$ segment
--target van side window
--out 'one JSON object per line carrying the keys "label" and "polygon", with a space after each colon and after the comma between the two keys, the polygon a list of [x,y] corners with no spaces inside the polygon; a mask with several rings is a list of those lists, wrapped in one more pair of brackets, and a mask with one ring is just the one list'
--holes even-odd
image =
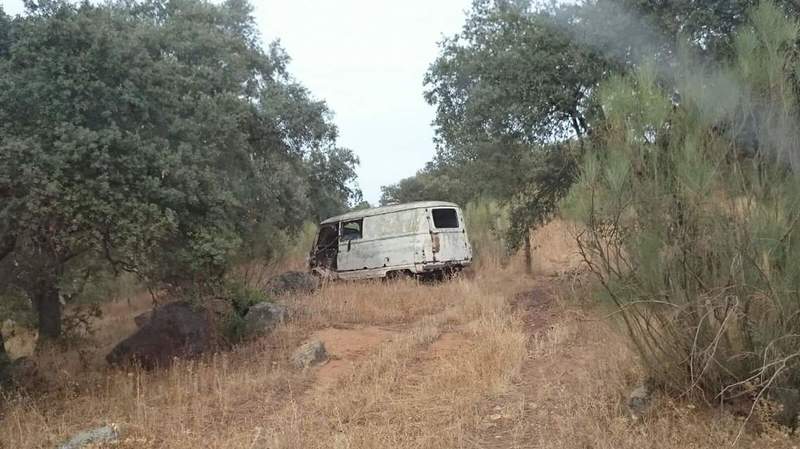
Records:
{"label": "van side window", "polygon": [[459,222],[457,214],[455,209],[451,208],[444,208],[440,209],[432,209],[432,215],[435,228],[459,228]]}
{"label": "van side window", "polygon": [[363,220],[360,219],[342,223],[341,232],[341,240],[345,241],[349,240],[362,239],[362,230]]}

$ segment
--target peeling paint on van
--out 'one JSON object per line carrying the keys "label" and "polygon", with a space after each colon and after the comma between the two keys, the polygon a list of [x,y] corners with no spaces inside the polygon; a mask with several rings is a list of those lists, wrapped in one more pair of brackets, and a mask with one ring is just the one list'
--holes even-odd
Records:
{"label": "peeling paint on van", "polygon": [[426,201],[379,207],[356,211],[321,221],[309,258],[309,267],[312,272],[328,279],[356,279],[379,278],[396,275],[437,276],[447,272],[458,271],[472,263],[472,252],[461,208],[452,202]]}

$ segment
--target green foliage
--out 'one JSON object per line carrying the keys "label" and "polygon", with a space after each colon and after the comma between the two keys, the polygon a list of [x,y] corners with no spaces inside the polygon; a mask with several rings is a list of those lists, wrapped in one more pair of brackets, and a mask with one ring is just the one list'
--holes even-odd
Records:
{"label": "green foliage", "polygon": [[[653,30],[664,36],[663,42],[671,44],[679,37],[683,37],[704,60],[727,59],[736,53],[735,48],[739,30],[748,22],[748,11],[760,3],[756,0],[707,0],[699,8],[697,3],[690,0],[675,0],[667,2],[656,2],[644,0],[598,0],[596,4],[612,13],[617,11],[617,17],[628,16],[639,22],[644,22]],[[790,0],[779,0],[774,3],[780,7],[774,10],[782,15],[794,16],[798,15],[798,4]],[[616,29],[621,31],[621,36],[637,35],[627,32],[630,26]],[[665,51],[661,56],[668,58],[672,56]]]}
{"label": "green foliage", "polygon": [[525,144],[548,142],[572,134],[583,137],[588,131],[587,118],[592,112],[589,102],[589,94],[608,68],[606,60],[589,46],[576,43],[562,24],[571,20],[572,8],[561,7],[534,11],[527,1],[516,2],[483,0],[475,2],[461,33],[443,42],[440,56],[432,65],[425,79],[427,100],[437,108],[435,124],[442,147],[440,157],[462,158],[470,156],[450,153],[469,151],[474,144],[496,142],[502,138]]}
{"label": "green foliage", "polygon": [[[102,269],[131,272],[158,288],[183,289],[219,283],[237,255],[265,228],[292,234],[308,218],[324,212],[318,209],[342,210],[361,197],[352,185],[357,160],[350,151],[336,146],[336,131],[325,103],[315,100],[285,72],[288,57],[277,44],[262,49],[248,2],[231,0],[218,4],[195,0],[115,1],[98,5],[55,0],[29,4],[29,14],[12,19],[0,14],[0,120],[0,262],[4,285],[24,292],[39,310],[58,314],[59,287]],[[51,327],[42,335],[58,336],[57,318],[47,317]]]}
{"label": "green foliage", "polygon": [[446,169],[442,169],[429,164],[426,168],[420,171],[414,176],[403,179],[395,184],[381,187],[382,195],[380,201],[381,205],[405,203],[416,201],[426,201],[435,200],[462,203],[471,196],[473,189],[469,188],[462,178],[452,176]]}
{"label": "green foliage", "polygon": [[309,202],[312,206],[313,216],[319,222],[326,218],[344,213],[350,205],[355,205],[362,202],[362,195],[360,191],[350,185],[350,181],[356,178],[355,167],[359,163],[358,159],[349,149],[335,148],[328,152],[316,150],[311,152],[307,159],[309,174],[309,190],[308,194]]}
{"label": "green foliage", "polygon": [[262,290],[253,287],[243,280],[234,278],[228,278],[224,284],[223,291],[220,296],[230,303],[233,307],[233,313],[224,318],[224,322],[220,323],[220,329],[221,333],[226,339],[228,344],[235,344],[240,342],[246,337],[246,322],[244,318],[250,307],[256,304],[270,300]]}
{"label": "green foliage", "polygon": [[462,203],[483,197],[495,198],[509,209],[511,220],[506,241],[515,250],[526,240],[530,228],[541,224],[555,213],[557,202],[570,187],[575,173],[574,154],[581,150],[590,131],[589,121],[598,112],[590,97],[600,80],[617,67],[591,45],[574,38],[571,24],[577,20],[579,10],[571,6],[556,6],[535,10],[529,1],[514,2],[481,0],[474,3],[462,32],[443,42],[440,55],[426,74],[426,98],[436,109],[437,154],[435,160],[415,176],[384,188],[382,202],[440,199]]}
{"label": "green foliage", "polygon": [[244,316],[250,307],[256,304],[267,301],[269,299],[264,292],[249,285],[245,281],[234,279],[228,279],[225,283],[224,292],[222,296],[231,303],[234,309],[239,316]]}
{"label": "green foliage", "polygon": [[[800,188],[796,173],[798,102],[794,78],[798,60],[798,23],[785,17],[773,3],[765,2],[751,12],[749,25],[741,26],[733,41],[737,52],[727,63],[704,67],[687,51],[672,78],[662,78],[647,64],[628,76],[611,79],[599,91],[605,118],[598,126],[597,149],[584,157],[579,178],[565,203],[564,213],[586,226],[580,242],[587,263],[600,281],[653,379],[669,390],[717,400],[740,396],[757,397],[773,387],[800,387],[797,341],[800,330],[800,270],[796,262],[800,245]],[[682,95],[678,103],[664,86],[674,85]]]}
{"label": "green foliage", "polygon": [[509,226],[509,216],[507,208],[502,206],[496,201],[485,198],[479,198],[467,203],[464,209],[464,217],[469,234],[469,238],[472,245],[475,262],[478,266],[504,266],[508,259],[508,245],[505,239]]}

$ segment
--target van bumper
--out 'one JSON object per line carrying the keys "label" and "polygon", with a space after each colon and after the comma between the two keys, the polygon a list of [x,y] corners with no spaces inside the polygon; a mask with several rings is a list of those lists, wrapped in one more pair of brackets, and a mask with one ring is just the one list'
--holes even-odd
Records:
{"label": "van bumper", "polygon": [[452,269],[460,269],[470,265],[471,263],[471,259],[464,259],[466,260],[449,261],[441,262],[437,261],[425,262],[416,265],[417,272],[423,272],[438,271]]}

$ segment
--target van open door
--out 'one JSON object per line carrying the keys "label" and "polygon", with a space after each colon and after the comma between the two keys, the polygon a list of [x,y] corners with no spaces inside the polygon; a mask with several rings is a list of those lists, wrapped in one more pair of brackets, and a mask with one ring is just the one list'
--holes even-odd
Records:
{"label": "van open door", "polygon": [[325,277],[329,277],[336,272],[338,265],[339,235],[338,225],[327,224],[320,227],[317,234],[309,259],[309,265],[312,271],[316,272]]}

